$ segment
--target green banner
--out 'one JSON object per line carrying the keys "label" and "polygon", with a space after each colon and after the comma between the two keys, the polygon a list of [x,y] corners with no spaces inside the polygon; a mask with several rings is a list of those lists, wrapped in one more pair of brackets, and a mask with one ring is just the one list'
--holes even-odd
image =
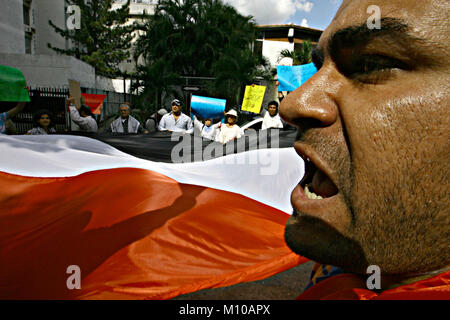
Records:
{"label": "green banner", "polygon": [[11,67],[0,65],[0,101],[15,102],[30,102],[30,99],[28,91],[26,88],[26,80],[23,74],[19,69]]}

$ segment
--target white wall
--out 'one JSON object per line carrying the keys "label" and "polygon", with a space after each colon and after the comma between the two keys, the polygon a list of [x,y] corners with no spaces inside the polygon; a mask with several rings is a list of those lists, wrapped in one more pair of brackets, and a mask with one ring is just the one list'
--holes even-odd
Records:
{"label": "white wall", "polygon": [[[267,58],[268,58],[272,67],[279,65],[278,60],[280,52],[285,49],[292,51],[294,50],[294,43],[279,41],[264,40],[263,43],[263,50],[262,54]],[[286,63],[285,61],[287,60],[283,59],[284,65],[292,65],[292,59],[289,59]]]}
{"label": "white wall", "polygon": [[[98,77],[95,80],[94,70],[90,65],[72,57],[57,55],[36,55],[14,54],[0,54],[0,64],[18,68],[22,71],[27,80],[27,84],[33,87],[68,87],[68,79],[79,81],[82,87],[94,88],[111,91],[116,91],[112,79]],[[123,92],[123,83],[122,90]]]}
{"label": "white wall", "polygon": [[64,0],[33,0],[33,4],[35,12],[36,43],[36,54],[40,55],[44,54],[55,55],[55,52],[47,47],[47,43],[51,42],[52,46],[64,49],[66,48],[66,40],[54,31],[54,29],[49,25],[48,21],[51,20],[57,26],[63,29],[66,29],[65,12],[65,7]]}
{"label": "white wall", "polygon": [[25,37],[23,17],[23,0],[0,0],[0,52],[7,53],[25,53]]}

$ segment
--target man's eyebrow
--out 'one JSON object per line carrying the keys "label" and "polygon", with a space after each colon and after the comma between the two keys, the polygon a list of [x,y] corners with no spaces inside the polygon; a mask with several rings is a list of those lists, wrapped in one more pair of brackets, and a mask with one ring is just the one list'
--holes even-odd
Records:
{"label": "man's eyebrow", "polygon": [[407,45],[410,46],[418,41],[424,41],[424,40],[416,37],[407,32],[411,29],[403,20],[395,18],[384,18],[380,20],[381,25],[381,29],[369,29],[366,23],[358,26],[352,26],[339,30],[331,36],[330,40],[328,43],[328,51],[331,56],[336,57],[341,49],[346,48],[362,47],[374,39],[381,37],[387,37],[391,39],[395,42],[403,46]]}

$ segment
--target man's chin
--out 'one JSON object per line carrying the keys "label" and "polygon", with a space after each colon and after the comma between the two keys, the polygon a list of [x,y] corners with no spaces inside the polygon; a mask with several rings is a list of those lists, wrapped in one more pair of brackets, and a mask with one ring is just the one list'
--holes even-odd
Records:
{"label": "man's chin", "polygon": [[288,221],[285,230],[285,240],[290,249],[296,253],[317,262],[324,264],[337,266],[347,271],[361,274],[365,274],[368,265],[363,251],[359,244],[341,234],[334,228],[318,218],[305,215],[293,215]]}

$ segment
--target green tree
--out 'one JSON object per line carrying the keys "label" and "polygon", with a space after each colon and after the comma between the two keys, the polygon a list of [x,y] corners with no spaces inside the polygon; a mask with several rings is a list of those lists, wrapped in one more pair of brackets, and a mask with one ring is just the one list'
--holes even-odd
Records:
{"label": "green tree", "polygon": [[130,56],[131,42],[135,28],[134,24],[127,24],[129,13],[130,0],[117,10],[112,10],[113,0],[93,0],[89,1],[81,0],[65,0],[68,5],[75,5],[79,7],[81,12],[80,20],[81,24],[81,29],[69,30],[56,26],[50,19],[49,22],[56,32],[66,39],[71,41],[72,45],[70,49],[63,49],[55,47],[48,43],[48,47],[59,53],[75,57],[86,62],[95,68],[96,74],[108,76],[120,75],[119,64]]}
{"label": "green tree", "polygon": [[301,46],[300,49],[295,50],[291,51],[287,49],[283,50],[280,52],[278,61],[279,61],[284,58],[291,58],[293,61],[293,65],[300,65],[307,64],[312,62],[312,44],[310,40],[306,40]]}
{"label": "green tree", "polygon": [[219,0],[159,0],[155,8],[154,15],[141,26],[142,34],[136,43],[135,60],[142,59],[142,65],[137,67],[138,73],[138,78],[143,81],[139,84],[144,86],[144,95],[159,94],[163,91],[168,92],[173,85],[180,84],[180,76],[205,77],[211,77],[217,79],[208,89],[209,94],[225,98],[232,104],[239,104],[239,97],[242,85],[250,83],[258,76],[267,73],[263,66],[268,63],[263,58],[252,55],[251,46],[255,39],[256,27],[252,17],[240,15],[235,9]]}

